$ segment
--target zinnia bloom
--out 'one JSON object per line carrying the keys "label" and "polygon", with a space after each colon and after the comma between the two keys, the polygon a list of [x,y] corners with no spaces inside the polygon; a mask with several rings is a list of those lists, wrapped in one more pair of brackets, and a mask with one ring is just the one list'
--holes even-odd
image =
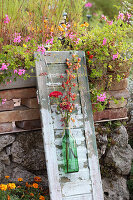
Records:
{"label": "zinnia bloom", "polygon": [[97,95],[97,101],[102,102],[104,102],[106,98],[106,93],[104,93],[102,94],[99,95],[101,96]]}
{"label": "zinnia bloom", "polygon": [[8,189],[15,189],[16,187],[15,183],[8,183],[7,185]]}
{"label": "zinnia bloom", "polygon": [[23,178],[18,178],[19,183],[20,182],[23,181]]}
{"label": "zinnia bloom", "polygon": [[39,199],[40,200],[45,200],[45,197],[44,196],[40,196]]}
{"label": "zinnia bloom", "polygon": [[10,176],[5,176],[6,179],[9,179]]}
{"label": "zinnia bloom", "polygon": [[39,182],[43,181],[42,180],[41,177],[36,176],[35,178],[34,176],[34,181]]}
{"label": "zinnia bloom", "polygon": [[33,197],[35,195],[33,193],[29,193],[31,194],[29,195]]}
{"label": "zinnia bloom", "polygon": [[70,102],[63,102],[61,103],[60,104],[60,108],[63,110],[70,110],[71,104]]}
{"label": "zinnia bloom", "polygon": [[113,55],[113,59],[114,61],[117,57],[118,58],[119,53],[117,52],[118,53]]}
{"label": "zinnia bloom", "polygon": [[5,15],[4,22],[6,24],[8,24],[10,21],[9,17],[7,16],[9,15]]}
{"label": "zinnia bloom", "polygon": [[85,4],[85,7],[90,7],[88,8],[92,7],[92,3],[89,2]]}
{"label": "zinnia bloom", "polygon": [[91,55],[90,54],[89,59],[92,59],[93,57],[93,55]]}
{"label": "zinnia bloom", "polygon": [[33,183],[32,187],[33,185],[33,188],[37,188],[36,189],[38,188],[38,184],[37,183]]}
{"label": "zinnia bloom", "polygon": [[103,43],[103,45],[106,45],[107,40],[108,39],[104,38]]}
{"label": "zinnia bloom", "polygon": [[62,96],[64,95],[60,92],[58,91],[54,91],[50,93],[49,96],[50,97],[54,97],[59,98],[57,97]]}
{"label": "zinnia bloom", "polygon": [[0,188],[2,191],[6,191],[7,189],[7,185],[3,184],[2,185],[1,183]]}

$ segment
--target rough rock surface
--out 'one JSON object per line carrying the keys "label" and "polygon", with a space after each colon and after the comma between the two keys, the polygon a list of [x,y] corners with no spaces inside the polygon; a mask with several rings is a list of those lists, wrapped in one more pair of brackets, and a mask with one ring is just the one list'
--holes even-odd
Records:
{"label": "rough rock surface", "polygon": [[105,160],[105,163],[111,162],[112,161],[117,169],[118,173],[124,175],[128,175],[130,173],[132,160],[133,158],[133,150],[129,144],[128,143],[128,136],[126,128],[123,126],[122,126],[116,130],[117,134],[113,134],[115,135],[111,138],[115,141],[115,145],[111,146],[111,147],[107,153]]}
{"label": "rough rock surface", "polygon": [[13,143],[15,139],[15,136],[13,135],[4,135],[0,136],[0,151],[5,147]]}
{"label": "rough rock surface", "polygon": [[19,134],[16,139],[12,146],[11,150],[12,160],[14,162],[18,164],[20,164],[28,170],[42,170],[46,168],[45,166],[44,151],[42,137],[40,133],[38,132],[31,132],[27,134]]}
{"label": "rough rock surface", "polygon": [[10,165],[10,160],[8,155],[6,154],[5,150],[4,150],[0,152],[0,162],[1,162],[6,165]]}
{"label": "rough rock surface", "polygon": [[127,187],[127,182],[126,184],[127,180],[125,178],[117,176],[114,176],[112,182],[110,179],[106,178],[102,179],[103,185],[104,195],[104,199],[107,200],[129,200],[129,193]]}

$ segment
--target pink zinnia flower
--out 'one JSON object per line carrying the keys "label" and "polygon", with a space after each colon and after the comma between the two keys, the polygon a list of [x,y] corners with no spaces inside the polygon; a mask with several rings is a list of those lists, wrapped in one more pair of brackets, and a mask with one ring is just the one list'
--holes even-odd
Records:
{"label": "pink zinnia flower", "polygon": [[14,43],[20,43],[21,41],[21,37],[20,33],[15,33]]}
{"label": "pink zinnia flower", "polygon": [[18,74],[19,75],[25,74],[25,69],[19,69]]}
{"label": "pink zinnia flower", "polygon": [[9,15],[5,15],[6,17],[4,19],[4,23],[7,23],[7,25],[10,21],[9,17],[7,16]]}
{"label": "pink zinnia flower", "polygon": [[76,36],[77,35],[72,33],[74,32],[72,32],[68,35],[71,40],[73,40]]}
{"label": "pink zinnia flower", "polygon": [[52,38],[47,40],[46,43],[47,46],[50,42],[51,46],[53,43],[53,39],[54,41],[53,36]]}
{"label": "pink zinnia flower", "polygon": [[111,21],[107,21],[108,24],[111,25],[113,24],[113,20]]}
{"label": "pink zinnia flower", "polygon": [[15,69],[14,72],[14,74],[17,73],[17,69]]}
{"label": "pink zinnia flower", "polygon": [[101,15],[101,19],[105,19],[103,20],[107,21],[107,17],[103,15]]}
{"label": "pink zinnia flower", "polygon": [[118,53],[113,55],[113,59],[114,61],[117,57],[118,58],[119,53],[117,52]]}
{"label": "pink zinnia flower", "polygon": [[123,21],[124,17],[124,14],[119,11],[118,19],[122,19]]}
{"label": "pink zinnia flower", "polygon": [[90,7],[88,8],[92,7],[92,3],[89,2],[85,4],[85,7]]}
{"label": "pink zinnia flower", "polygon": [[1,66],[0,70],[8,70],[8,68],[6,68],[10,65],[8,64],[2,63],[2,68]]}
{"label": "pink zinnia flower", "polygon": [[25,40],[25,42],[27,42],[31,39],[30,36],[27,36]]}
{"label": "pink zinnia flower", "polygon": [[128,18],[129,19],[130,19],[132,15],[131,14],[127,12],[126,14]]}
{"label": "pink zinnia flower", "polygon": [[106,93],[104,93],[102,94],[99,95],[101,96],[97,95],[97,101],[102,102],[104,102],[106,98]]}
{"label": "pink zinnia flower", "polygon": [[46,50],[43,45],[43,43],[40,47],[39,45],[37,51],[39,52],[43,52],[41,53],[44,54]]}
{"label": "pink zinnia flower", "polygon": [[104,38],[103,43],[103,45],[106,45],[107,40],[108,39]]}

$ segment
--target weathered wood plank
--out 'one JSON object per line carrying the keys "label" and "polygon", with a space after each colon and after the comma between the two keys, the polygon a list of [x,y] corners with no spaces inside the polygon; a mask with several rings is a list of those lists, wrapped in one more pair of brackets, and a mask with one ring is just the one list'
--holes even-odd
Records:
{"label": "weathered wood plank", "polygon": [[75,53],[79,54],[80,51],[75,51],[77,52],[73,51],[56,51],[52,52],[54,51],[48,51],[50,52],[46,52],[45,56],[47,59],[47,63],[56,63],[54,64],[59,63],[64,63],[62,64],[66,63],[66,58],[71,59],[72,58],[72,54]]}
{"label": "weathered wood plank", "polygon": [[86,65],[85,55],[83,52],[80,54],[82,57],[83,67],[79,68],[79,72],[78,76],[80,91],[81,99],[82,109],[84,116],[84,122],[85,132],[86,142],[88,154],[88,161],[90,170],[90,174],[92,182],[93,194],[93,199],[96,200],[102,200],[104,199],[103,194],[101,179],[100,172],[99,163],[98,159],[96,142],[94,125],[93,118],[91,101],[89,101],[90,99],[89,87],[88,82],[87,72]]}
{"label": "weathered wood plank", "polygon": [[63,185],[62,188],[62,192],[63,196],[68,197],[74,195],[79,195],[89,193],[91,193],[91,189],[92,189],[91,185],[91,181],[77,181],[79,182],[72,183],[68,182]]}
{"label": "weathered wood plank", "polygon": [[82,195],[77,195],[79,196],[75,195],[77,196],[63,197],[63,200],[93,200],[92,194],[84,194]]}
{"label": "weathered wood plank", "polygon": [[[47,169],[49,184],[50,196],[51,200],[62,200],[61,188],[59,182],[59,177],[57,161],[56,150],[54,142],[54,131],[52,125],[51,113],[49,101],[49,97],[47,92],[46,83],[46,77],[44,76],[38,76],[43,72],[43,68],[45,67],[44,61],[42,56],[41,55],[38,61],[36,61],[36,70],[38,86],[39,96],[41,104],[41,112],[42,120],[43,132],[43,136],[44,144],[45,154]],[[34,55],[37,57],[37,54]],[[45,87],[45,91],[44,89]]]}

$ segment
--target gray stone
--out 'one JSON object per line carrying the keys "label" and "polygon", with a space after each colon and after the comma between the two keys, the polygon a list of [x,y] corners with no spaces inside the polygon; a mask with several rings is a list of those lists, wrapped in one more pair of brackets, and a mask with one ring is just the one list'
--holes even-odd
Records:
{"label": "gray stone", "polygon": [[107,148],[108,141],[107,134],[103,135],[98,134],[97,136],[98,148],[98,154],[99,160],[103,154],[104,155]]}
{"label": "gray stone", "polygon": [[[34,181],[34,178],[36,175],[26,170],[22,169],[18,167],[17,167],[13,169],[11,178],[10,179],[11,182],[15,181],[16,183],[18,179],[19,178],[23,178],[23,182],[26,183],[26,182],[30,183]],[[39,176],[41,175],[38,176],[41,177],[42,181],[43,186],[48,186],[48,181],[47,177],[41,176],[43,175]]]}
{"label": "gray stone", "polygon": [[0,160],[0,180],[4,179],[3,178],[4,170],[5,166]]}
{"label": "gray stone", "polygon": [[128,135],[125,127],[123,126],[120,127],[120,128],[116,130],[117,132],[117,134],[114,134],[113,138],[112,138],[115,142],[116,143],[113,147],[112,145],[106,155],[105,162],[105,163],[112,162],[116,165],[115,166],[117,169],[118,174],[127,175],[130,173],[131,168],[131,164],[133,157],[133,150],[128,143]]}
{"label": "gray stone", "polygon": [[0,136],[0,151],[5,147],[13,143],[15,139],[15,136],[13,135],[4,135]]}
{"label": "gray stone", "polygon": [[[12,172],[12,176],[10,177],[10,181],[12,182],[16,181],[14,182],[17,182],[18,178],[23,178],[23,182],[26,183],[26,182],[30,183],[34,181],[34,178],[36,175],[26,170],[19,168],[21,167],[18,167],[14,168]],[[43,186],[48,186],[48,179],[46,177],[42,176],[39,176],[42,178],[42,182]]]}
{"label": "gray stone", "polygon": [[10,161],[9,157],[6,153],[5,151],[1,151],[0,154],[0,162],[4,163],[6,165],[10,165]]}
{"label": "gray stone", "polygon": [[20,134],[16,139],[16,140],[13,144],[11,149],[12,161],[18,164],[20,164],[28,170],[43,170],[46,168],[44,156],[44,151],[43,144],[42,135],[40,131],[32,131],[34,132]]}
{"label": "gray stone", "polygon": [[117,176],[112,177],[115,179],[113,180],[106,178],[102,179],[104,194],[105,200],[129,200],[129,193],[127,187],[127,183],[125,182],[127,182],[125,178]]}

